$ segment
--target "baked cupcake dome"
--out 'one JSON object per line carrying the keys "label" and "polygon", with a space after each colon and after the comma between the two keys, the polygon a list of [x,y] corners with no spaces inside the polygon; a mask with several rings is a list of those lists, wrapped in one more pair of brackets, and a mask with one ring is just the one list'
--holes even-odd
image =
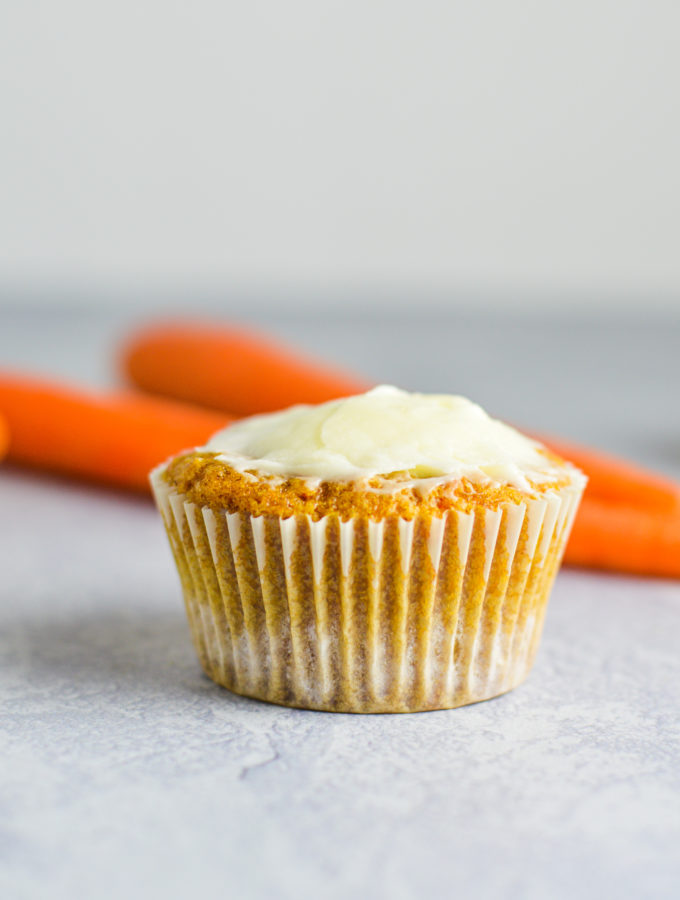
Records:
{"label": "baked cupcake dome", "polygon": [[281,704],[346,712],[396,712],[448,708],[496,696],[521,683],[531,666],[539,640],[547,600],[586,480],[577,470],[460,397],[406,394],[394,388],[379,388],[358,397],[244,420],[216,435],[205,448],[178,456],[152,473],[152,484],[179,571],[191,630],[201,663],[209,676],[234,692]]}

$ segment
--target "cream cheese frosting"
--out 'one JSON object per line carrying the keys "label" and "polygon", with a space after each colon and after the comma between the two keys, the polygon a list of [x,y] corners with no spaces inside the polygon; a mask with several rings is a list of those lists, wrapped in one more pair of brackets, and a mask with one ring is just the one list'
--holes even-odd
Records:
{"label": "cream cheese frosting", "polygon": [[[491,418],[480,406],[459,395],[410,393],[391,386],[379,386],[365,393],[313,406],[299,405],[280,412],[254,416],[231,425],[214,435],[201,450],[213,452],[235,469],[285,477],[294,476],[316,480],[359,480],[403,471],[416,480],[467,479],[473,482],[505,484],[527,491],[531,482],[542,482],[566,475],[564,466],[546,456],[543,446],[498,420]],[[569,467],[575,476],[581,473]]]}

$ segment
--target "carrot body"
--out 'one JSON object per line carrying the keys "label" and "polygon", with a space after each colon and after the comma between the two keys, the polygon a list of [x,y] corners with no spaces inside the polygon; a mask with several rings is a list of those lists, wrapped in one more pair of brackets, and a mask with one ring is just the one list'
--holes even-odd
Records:
{"label": "carrot body", "polygon": [[9,431],[6,420],[0,415],[0,461],[5,456],[9,443]]}
{"label": "carrot body", "polygon": [[620,504],[614,504],[587,496],[582,501],[565,554],[565,562],[577,566],[643,575],[650,575],[680,578],[680,512],[663,514]]}
{"label": "carrot body", "polygon": [[209,436],[227,424],[226,415],[131,393],[96,394],[69,387],[47,384],[44,380],[0,373],[0,415],[8,421],[10,436],[8,461],[140,491],[149,491],[148,474],[153,467],[175,453],[204,443]]}
{"label": "carrot body", "polygon": [[[148,491],[148,474],[151,468],[174,453],[204,443],[211,434],[228,424],[227,416],[176,403],[127,393],[99,394],[46,384],[44,380],[0,373],[0,445],[3,418],[9,427],[10,441],[7,457],[9,461],[139,491]],[[610,502],[589,493],[582,502],[565,555],[565,561],[573,565],[645,575],[680,577],[680,509],[662,514],[630,504]]]}
{"label": "carrot body", "polygon": [[[124,351],[123,365],[127,377],[138,387],[151,392],[241,415],[245,415],[278,409],[300,402],[316,403],[365,390],[370,386],[351,375],[332,372],[321,365],[253,334],[244,334],[226,326],[202,326],[178,323],[153,325],[133,336]],[[556,439],[538,437],[554,452],[577,465],[589,478],[588,495],[668,513],[680,505],[680,486],[630,463],[585,447]]]}
{"label": "carrot body", "polygon": [[124,349],[123,368],[132,383],[143,390],[239,415],[246,415],[276,410],[298,403],[315,403],[362,392],[370,386],[358,378],[333,370],[253,334],[223,327],[191,324],[162,324],[149,327],[136,335]]}
{"label": "carrot body", "polygon": [[559,456],[570,461],[583,471],[589,478],[588,497],[596,497],[601,500],[616,503],[621,503],[663,513],[668,513],[680,508],[680,486],[670,479],[665,478],[620,458],[557,438],[533,435]]}

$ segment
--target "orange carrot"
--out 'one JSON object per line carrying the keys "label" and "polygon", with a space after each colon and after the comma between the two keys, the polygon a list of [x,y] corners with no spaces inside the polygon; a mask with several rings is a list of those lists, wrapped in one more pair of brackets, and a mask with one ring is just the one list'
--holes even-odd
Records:
{"label": "orange carrot", "polygon": [[636,574],[680,578],[680,512],[661,514],[621,504],[611,503],[587,496],[582,501],[565,554],[565,562],[577,566]]}
{"label": "orange carrot", "polygon": [[5,419],[0,415],[0,461],[5,455],[9,442],[9,430]]}
{"label": "orange carrot", "polygon": [[[152,325],[134,335],[124,350],[123,368],[128,378],[138,387],[151,392],[243,415],[277,409],[301,402],[316,403],[365,390],[370,386],[350,374],[333,372],[301,355],[251,333],[242,333],[227,326],[174,323]],[[680,485],[625,461],[586,447],[551,438],[538,438],[558,455],[575,463],[589,478],[588,495],[662,511],[669,511],[680,505]]]}
{"label": "orange carrot", "polygon": [[[10,437],[8,460],[60,473],[136,490],[148,491],[148,472],[155,465],[180,450],[202,444],[209,436],[229,422],[225,416],[181,404],[125,393],[98,394],[46,383],[44,379],[23,377],[0,373],[0,412],[9,425]],[[626,504],[609,502],[589,495],[582,502],[566,552],[565,561],[574,565],[646,575],[680,577],[680,510],[663,514]]]}
{"label": "orange carrot", "polygon": [[47,383],[44,378],[26,377],[0,372],[0,413],[8,422],[10,434],[7,461],[140,491],[149,491],[148,473],[156,465],[175,453],[204,443],[210,435],[227,424],[227,416],[189,406],[130,393],[99,394]]}
{"label": "orange carrot", "polygon": [[143,390],[239,415],[247,415],[280,409],[296,403],[316,403],[365,391],[370,386],[356,377],[327,368],[324,364],[305,359],[302,355],[253,334],[225,327],[187,323],[153,325],[135,335],[124,349],[123,368],[132,383]]}
{"label": "orange carrot", "polygon": [[680,510],[680,485],[666,478],[620,458],[557,438],[533,435],[559,456],[570,461],[583,471],[589,477],[588,496],[611,502],[616,502],[664,513]]}

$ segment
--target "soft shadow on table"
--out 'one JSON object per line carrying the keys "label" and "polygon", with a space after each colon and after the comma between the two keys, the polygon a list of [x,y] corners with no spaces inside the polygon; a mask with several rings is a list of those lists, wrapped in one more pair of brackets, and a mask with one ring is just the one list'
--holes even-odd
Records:
{"label": "soft shadow on table", "polygon": [[118,689],[130,693],[164,693],[169,690],[204,694],[208,691],[230,696],[204,676],[192,646],[188,626],[180,608],[176,611],[149,612],[111,611],[19,618],[5,623],[0,631],[0,656],[3,660],[3,669],[24,685],[59,686],[65,691]]}
{"label": "soft shadow on table", "polygon": [[100,482],[94,479],[78,478],[56,472],[46,472],[39,468],[3,461],[0,470],[0,476],[7,481],[24,490],[40,490],[54,493],[59,492],[65,502],[93,499],[110,501],[115,503],[143,508],[153,507],[152,491],[144,492]]}

